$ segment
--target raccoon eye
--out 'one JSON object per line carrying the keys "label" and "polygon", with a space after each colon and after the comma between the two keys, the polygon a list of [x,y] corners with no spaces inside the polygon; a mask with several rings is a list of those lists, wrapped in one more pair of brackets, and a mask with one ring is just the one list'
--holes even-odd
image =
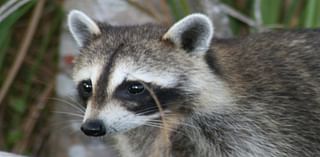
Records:
{"label": "raccoon eye", "polygon": [[92,92],[92,85],[91,80],[83,80],[85,81],[81,81],[78,86],[78,90],[79,94],[82,98],[86,100],[87,99],[91,96]]}
{"label": "raccoon eye", "polygon": [[142,84],[138,82],[132,82],[128,87],[127,89],[130,94],[135,95],[143,93],[145,89],[143,84]]}

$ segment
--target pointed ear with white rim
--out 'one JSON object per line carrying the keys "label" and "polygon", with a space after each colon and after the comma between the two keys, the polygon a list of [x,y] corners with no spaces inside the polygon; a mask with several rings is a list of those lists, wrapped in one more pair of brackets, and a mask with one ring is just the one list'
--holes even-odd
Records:
{"label": "pointed ear with white rim", "polygon": [[84,13],[80,11],[76,10],[73,10],[69,13],[68,18],[68,26],[71,33],[73,37],[79,46],[81,47],[94,35],[100,35],[101,33],[100,29],[96,23],[89,17]]}
{"label": "pointed ear with white rim", "polygon": [[204,53],[209,49],[213,35],[214,29],[212,22],[206,15],[196,13],[188,16],[182,19],[169,28],[169,30],[164,34],[163,38],[164,40],[168,40],[172,42],[177,46],[181,48],[190,53],[200,54]]}

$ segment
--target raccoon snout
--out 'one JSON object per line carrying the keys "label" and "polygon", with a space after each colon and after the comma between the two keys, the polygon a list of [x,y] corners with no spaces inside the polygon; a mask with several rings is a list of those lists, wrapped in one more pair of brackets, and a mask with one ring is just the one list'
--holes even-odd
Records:
{"label": "raccoon snout", "polygon": [[82,132],[88,136],[102,136],[106,134],[106,130],[105,126],[101,120],[99,120],[93,119],[95,120],[90,120],[84,121],[86,122],[82,124],[81,128]]}

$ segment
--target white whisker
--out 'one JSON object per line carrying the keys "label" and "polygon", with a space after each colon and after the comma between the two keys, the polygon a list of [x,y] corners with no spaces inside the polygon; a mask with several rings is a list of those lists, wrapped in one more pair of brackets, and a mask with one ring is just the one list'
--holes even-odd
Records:
{"label": "white whisker", "polygon": [[79,117],[82,118],[85,116],[80,114],[75,113],[71,113],[62,111],[52,111],[55,113],[62,114],[66,115]]}
{"label": "white whisker", "polygon": [[74,104],[64,99],[54,98],[50,98],[48,99],[54,100],[59,102],[64,103],[71,106],[74,110],[75,109],[81,113],[85,113],[85,110]]}
{"label": "white whisker", "polygon": [[74,96],[68,95],[67,97],[81,109],[84,111],[85,111],[85,107],[78,101],[76,100]]}
{"label": "white whisker", "polygon": [[[166,123],[171,124],[183,126],[194,129],[198,131],[199,131],[199,127],[198,129],[197,127],[187,123],[180,122],[176,122],[168,120],[166,120]],[[160,120],[150,120],[150,122],[158,123],[162,123],[162,121]]]}

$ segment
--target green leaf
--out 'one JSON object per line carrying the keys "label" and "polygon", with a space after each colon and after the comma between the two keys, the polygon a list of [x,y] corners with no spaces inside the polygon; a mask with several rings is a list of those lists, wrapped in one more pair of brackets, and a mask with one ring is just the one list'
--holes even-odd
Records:
{"label": "green leaf", "polygon": [[7,51],[8,46],[10,45],[11,37],[10,38],[13,25],[17,22],[18,18],[19,19],[30,10],[35,3],[37,1],[33,0],[31,1],[20,8],[10,15],[0,23],[0,63],[0,71],[4,64],[4,61]]}
{"label": "green leaf", "polygon": [[189,14],[190,14],[190,10],[189,5],[187,1],[188,0],[180,0],[181,7],[183,12],[183,16],[185,16]]}
{"label": "green leaf", "polygon": [[[1,42],[0,40],[0,46],[1,44],[0,49],[0,70],[2,73],[2,69],[5,63],[4,64],[5,58],[5,56],[8,50],[10,44],[11,38],[11,31],[6,31],[8,32],[3,32],[3,37],[7,37],[2,39],[5,39]],[[0,29],[0,33],[1,35],[1,31]]]}
{"label": "green leaf", "polygon": [[281,0],[261,0],[261,6],[262,23],[265,25],[273,25],[278,23],[280,18],[280,11],[283,1]]}
{"label": "green leaf", "polygon": [[15,143],[21,139],[22,139],[23,135],[21,130],[13,130],[9,132],[7,136],[7,140],[6,138],[8,144],[10,145],[14,145]]}
{"label": "green leaf", "polygon": [[187,4],[186,0],[179,0],[181,1],[173,0],[167,0],[167,2],[170,8],[171,12],[172,13],[175,20],[176,21],[184,17],[189,11],[188,2]]}
{"label": "green leaf", "polygon": [[305,14],[304,27],[311,28],[316,26],[316,20],[317,10],[317,6],[318,0],[309,0],[305,9]]}
{"label": "green leaf", "polygon": [[175,21],[181,18],[181,16],[179,14],[179,10],[177,8],[175,1],[171,0],[167,0],[167,2],[170,8],[172,14],[175,20]]}
{"label": "green leaf", "polygon": [[25,101],[23,99],[19,98],[11,98],[9,106],[16,112],[20,114],[23,114],[26,110],[27,106]]}
{"label": "green leaf", "polygon": [[300,3],[301,5],[300,1],[301,2],[300,0],[292,0],[290,4],[289,3],[289,7],[285,14],[284,22],[288,28],[289,25],[290,27],[290,23],[293,19],[295,12],[299,6]]}

